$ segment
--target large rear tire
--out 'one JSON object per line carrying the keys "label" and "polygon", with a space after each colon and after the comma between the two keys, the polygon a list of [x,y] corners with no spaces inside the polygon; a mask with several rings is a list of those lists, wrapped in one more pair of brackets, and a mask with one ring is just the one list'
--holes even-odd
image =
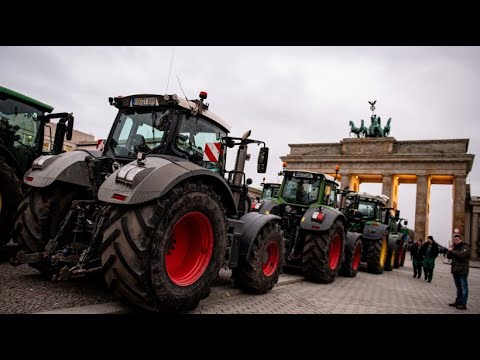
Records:
{"label": "large rear tire", "polygon": [[117,206],[113,208],[109,219],[103,227],[103,242],[101,248],[102,265],[106,282],[115,294],[137,307],[150,311],[186,311],[195,308],[201,299],[207,297],[221,267],[226,252],[227,224],[225,213],[218,196],[211,188],[204,184],[187,182],[177,186],[162,198],[150,203],[133,206]]}
{"label": "large rear tire", "polygon": [[235,286],[241,288],[248,293],[257,294],[263,294],[271,290],[278,281],[279,275],[283,266],[285,255],[285,246],[280,227],[276,224],[272,223],[267,223],[257,235],[252,245],[251,251],[246,258],[240,259],[239,266],[231,272],[235,281]]}
{"label": "large rear tire", "polygon": [[313,282],[322,283],[329,283],[333,282],[339,271],[341,266],[343,252],[345,240],[345,234],[343,224],[337,219],[329,230],[321,232],[308,232],[306,236],[303,250],[302,263],[302,270],[306,279]]}
{"label": "large rear tire", "polygon": [[347,277],[354,277],[357,275],[360,265],[362,253],[362,243],[360,239],[357,239],[352,246],[345,246],[345,258],[342,264],[340,271],[340,275]]}
{"label": "large rear tire", "polygon": [[21,183],[12,167],[7,164],[4,158],[0,157],[0,236],[0,246],[4,245],[10,241],[10,236],[14,226],[14,217],[22,194]]}
{"label": "large rear tire", "polygon": [[[13,240],[27,253],[43,252],[49,240],[55,236],[59,228],[61,222],[69,210],[74,199],[80,198],[81,190],[76,187],[65,185],[53,184],[44,188],[30,188],[22,198],[16,215],[13,236]],[[48,263],[40,262],[28,264],[48,276],[52,274],[52,268]]]}
{"label": "large rear tire", "polygon": [[382,238],[377,240],[368,240],[367,257],[367,271],[370,273],[379,274],[383,274],[385,264],[387,259],[388,251],[388,243],[387,232],[385,232]]}

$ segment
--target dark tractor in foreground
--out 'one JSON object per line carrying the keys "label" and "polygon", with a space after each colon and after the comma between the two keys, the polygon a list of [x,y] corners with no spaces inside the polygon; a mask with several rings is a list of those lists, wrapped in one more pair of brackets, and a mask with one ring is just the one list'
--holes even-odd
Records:
{"label": "dark tractor in foreground", "polygon": [[[390,209],[386,207],[389,201],[389,197],[382,195],[375,195],[363,192],[360,193],[348,190],[342,190],[341,210],[348,219],[348,228],[350,241],[360,241],[362,245],[361,256],[361,261],[366,263],[368,272],[376,274],[382,274],[384,270],[389,271],[393,269],[396,256],[396,240],[389,238],[390,228]],[[352,257],[358,259],[358,253]]]}
{"label": "dark tractor in foreground", "polygon": [[[185,100],[173,95],[134,95],[108,99],[119,110],[103,151],[77,151],[36,161],[24,180],[31,186],[28,198],[20,206],[15,228],[16,240],[25,248],[12,263],[28,263],[55,279],[66,279],[100,271],[113,292],[133,305],[149,311],[183,311],[195,308],[200,300],[208,296],[222,266],[230,268],[236,285],[251,293],[261,294],[270,290],[278,280],[284,257],[284,245],[278,216],[251,213],[247,185],[252,181],[245,179],[244,169],[249,144],[264,145],[259,150],[258,171],[265,174],[269,152],[263,142],[249,139],[250,130],[240,138],[228,136],[230,126],[207,108],[206,93],[201,92],[199,100]],[[234,171],[225,171],[227,150],[238,146]]]}
{"label": "dark tractor in foreground", "polygon": [[346,218],[337,208],[337,190],[338,184],[332,176],[308,171],[292,170],[283,170],[284,178],[276,198],[265,199],[259,209],[259,213],[279,216],[282,220],[281,224],[285,240],[285,269],[295,268],[301,271],[306,279],[314,282],[327,283],[333,282],[339,271],[342,263],[345,239],[345,232]]}
{"label": "dark tractor in foreground", "polygon": [[[24,174],[31,166],[34,159],[43,154],[55,155],[62,151],[65,134],[68,141],[70,140],[73,132],[73,115],[65,113],[51,114],[53,107],[14,91],[0,86],[0,247],[9,242],[14,222],[14,216],[23,193],[22,179]],[[53,118],[60,118],[58,124],[52,149],[44,149],[45,128]]]}

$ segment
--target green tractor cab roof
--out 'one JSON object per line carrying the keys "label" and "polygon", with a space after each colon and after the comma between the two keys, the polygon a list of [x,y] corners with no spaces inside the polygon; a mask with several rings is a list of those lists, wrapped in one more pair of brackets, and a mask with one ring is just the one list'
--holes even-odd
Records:
{"label": "green tractor cab roof", "polygon": [[364,192],[362,192],[358,194],[360,199],[366,199],[375,200],[380,202],[385,206],[388,204],[389,200],[390,200],[388,196],[381,194],[383,195],[375,195],[370,193]]}
{"label": "green tractor cab roof", "polygon": [[309,170],[302,170],[298,169],[300,170],[285,170],[285,171],[284,175],[289,176],[298,177],[309,178],[313,178],[316,176],[323,176],[325,179],[336,183],[339,184],[339,181],[334,178],[333,176],[326,174],[313,171]]}
{"label": "green tractor cab roof", "polygon": [[27,104],[39,109],[40,110],[47,113],[51,113],[53,111],[53,107],[44,103],[17,92],[4,87],[0,86],[0,98],[5,96],[13,98],[21,102],[27,103]]}
{"label": "green tractor cab roof", "polygon": [[231,129],[230,124],[208,109],[208,104],[204,104],[202,100],[206,99],[206,95],[205,91],[200,93],[201,100],[189,100],[178,97],[176,94],[169,95],[141,94],[115,97],[109,99],[110,104],[120,109],[143,107],[149,107],[171,105],[169,106],[176,105],[182,108],[202,115],[216,123],[226,130],[227,134]]}

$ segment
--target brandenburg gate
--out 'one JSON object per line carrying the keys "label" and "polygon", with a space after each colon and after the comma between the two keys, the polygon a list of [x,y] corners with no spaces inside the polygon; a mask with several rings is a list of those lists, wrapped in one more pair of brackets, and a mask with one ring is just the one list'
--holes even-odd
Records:
{"label": "brandenburg gate", "polygon": [[[365,130],[364,138],[357,132],[357,138],[345,138],[338,143],[290,144],[290,154],[280,158],[288,163],[289,170],[302,169],[335,175],[335,166],[339,164],[340,168],[338,179],[342,182],[340,187],[358,191],[361,183],[382,183],[382,193],[391,199],[391,206],[396,208],[398,201],[398,187],[402,184],[416,184],[415,224],[414,224],[415,238],[426,239],[429,227],[430,191],[431,184],[453,184],[453,208],[452,229],[459,229],[465,236],[465,242],[471,246],[472,259],[478,258],[478,213],[467,214],[473,218],[466,220],[466,210],[469,204],[466,204],[467,190],[466,178],[472,168],[475,155],[467,154],[469,139],[446,139],[411,141],[398,141],[393,137],[385,137],[380,127],[381,134],[373,135],[377,115],[372,115],[372,126]],[[387,125],[390,127],[390,118]],[[354,124],[350,122],[353,129]]]}

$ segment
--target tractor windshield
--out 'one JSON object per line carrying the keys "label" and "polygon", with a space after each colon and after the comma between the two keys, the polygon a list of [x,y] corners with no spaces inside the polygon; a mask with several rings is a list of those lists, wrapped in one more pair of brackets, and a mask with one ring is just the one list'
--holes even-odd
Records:
{"label": "tractor windshield", "polygon": [[261,199],[266,199],[277,198],[280,185],[278,184],[270,184],[266,183],[268,184],[264,184],[261,196]]}
{"label": "tractor windshield", "polygon": [[37,117],[44,112],[31,106],[10,98],[0,98],[0,136],[3,142],[11,144],[15,146],[15,148],[27,146],[33,148],[37,140],[38,133],[40,122]]}
{"label": "tractor windshield", "polygon": [[286,202],[301,205],[308,205],[313,203],[317,201],[320,184],[320,178],[315,179],[309,178],[301,178],[292,177],[286,178],[283,189],[282,197]]}
{"label": "tractor windshield", "polygon": [[378,219],[379,222],[382,217],[382,209],[379,203],[373,201],[368,199],[360,199],[358,206],[358,211],[362,212],[361,213],[363,218],[372,219]]}
{"label": "tractor windshield", "polygon": [[136,158],[138,151],[147,152],[160,145],[163,141],[165,130],[167,127],[172,109],[154,109],[156,110],[137,108],[139,109],[127,109],[119,112],[119,116],[117,119],[116,126],[110,143],[110,147],[113,151],[116,157],[121,157]]}

